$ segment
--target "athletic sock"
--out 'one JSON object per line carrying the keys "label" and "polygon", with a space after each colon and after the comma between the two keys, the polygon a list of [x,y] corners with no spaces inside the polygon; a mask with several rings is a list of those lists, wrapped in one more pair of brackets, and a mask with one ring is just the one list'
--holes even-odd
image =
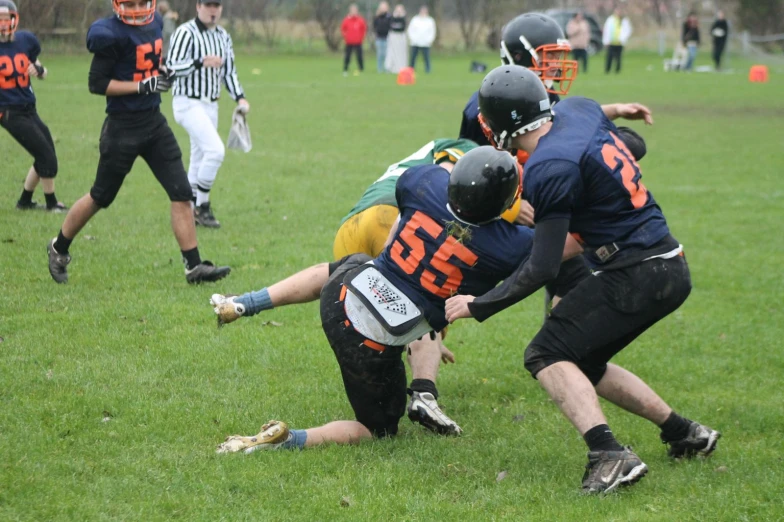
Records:
{"label": "athletic sock", "polygon": [[434,382],[428,379],[413,379],[410,386],[407,391],[409,395],[413,395],[413,392],[424,393],[431,393],[436,400],[438,399],[438,394],[436,386]]}
{"label": "athletic sock", "polygon": [[591,451],[622,451],[623,447],[618,442],[607,424],[602,424],[588,430],[583,436],[586,443]]}
{"label": "athletic sock", "polygon": [[665,422],[660,425],[661,431],[661,438],[666,441],[676,441],[685,438],[688,434],[689,428],[692,422],[691,420],[680,416],[675,412],[673,410]]}
{"label": "athletic sock", "polygon": [[272,301],[267,288],[260,289],[262,290],[247,293],[233,299],[235,302],[244,305],[246,310],[244,316],[252,316],[266,310],[274,308]]}
{"label": "athletic sock", "polygon": [[68,238],[64,236],[61,229],[53,245],[56,252],[61,255],[68,255],[70,246],[73,240]]}
{"label": "athletic sock", "polygon": [[210,195],[210,191],[206,190],[201,187],[198,187],[197,192],[196,202],[196,206],[201,206],[206,203],[209,207]]}
{"label": "athletic sock", "polygon": [[200,264],[201,264],[201,260],[199,252],[197,247],[187,251],[181,251],[182,255],[183,261],[187,270],[191,270]]}
{"label": "athletic sock", "polygon": [[58,201],[56,196],[54,192],[50,194],[44,194],[47,208],[51,209],[57,206],[58,205]]}
{"label": "athletic sock", "polygon": [[307,430],[290,430],[289,438],[283,443],[282,448],[287,449],[303,449],[307,440]]}
{"label": "athletic sock", "polygon": [[33,191],[28,191],[25,189],[23,189],[22,193],[19,199],[19,203],[23,204],[27,204],[32,202]]}

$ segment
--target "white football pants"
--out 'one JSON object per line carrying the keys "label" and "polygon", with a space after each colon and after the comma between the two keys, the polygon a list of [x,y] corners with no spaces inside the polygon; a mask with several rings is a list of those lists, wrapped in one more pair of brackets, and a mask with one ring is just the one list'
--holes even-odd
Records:
{"label": "white football pants", "polygon": [[191,150],[188,176],[194,195],[200,200],[197,204],[209,201],[209,194],[225,155],[225,147],[217,131],[218,123],[218,103],[193,99],[183,96],[174,96],[173,101],[174,120],[187,131],[190,137]]}

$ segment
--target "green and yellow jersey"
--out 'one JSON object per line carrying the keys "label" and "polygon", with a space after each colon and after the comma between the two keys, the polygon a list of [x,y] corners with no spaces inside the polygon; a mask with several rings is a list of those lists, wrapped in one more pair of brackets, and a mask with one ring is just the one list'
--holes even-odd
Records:
{"label": "green and yellow jersey", "polygon": [[383,205],[397,206],[395,195],[396,184],[399,177],[408,169],[415,166],[433,164],[439,164],[446,161],[454,163],[467,152],[479,146],[472,141],[464,139],[438,139],[428,143],[416,152],[400,161],[389,166],[386,172],[367,189],[353,209],[342,219],[341,224],[345,223],[350,218],[374,206]]}

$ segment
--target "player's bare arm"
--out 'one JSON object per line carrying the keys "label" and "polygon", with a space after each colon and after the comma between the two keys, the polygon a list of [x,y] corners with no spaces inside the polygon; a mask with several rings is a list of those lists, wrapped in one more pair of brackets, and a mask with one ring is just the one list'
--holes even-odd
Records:
{"label": "player's bare arm", "polygon": [[644,105],[637,103],[619,103],[617,104],[602,105],[602,110],[609,120],[615,120],[621,118],[628,120],[642,120],[648,125],[653,125],[652,111]]}

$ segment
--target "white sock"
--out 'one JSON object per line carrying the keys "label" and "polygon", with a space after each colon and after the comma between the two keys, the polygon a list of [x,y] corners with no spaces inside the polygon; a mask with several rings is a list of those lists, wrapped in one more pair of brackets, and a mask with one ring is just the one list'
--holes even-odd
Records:
{"label": "white sock", "polygon": [[209,203],[209,198],[210,194],[209,192],[205,192],[201,190],[197,190],[197,200],[196,205],[200,206],[205,203]]}

